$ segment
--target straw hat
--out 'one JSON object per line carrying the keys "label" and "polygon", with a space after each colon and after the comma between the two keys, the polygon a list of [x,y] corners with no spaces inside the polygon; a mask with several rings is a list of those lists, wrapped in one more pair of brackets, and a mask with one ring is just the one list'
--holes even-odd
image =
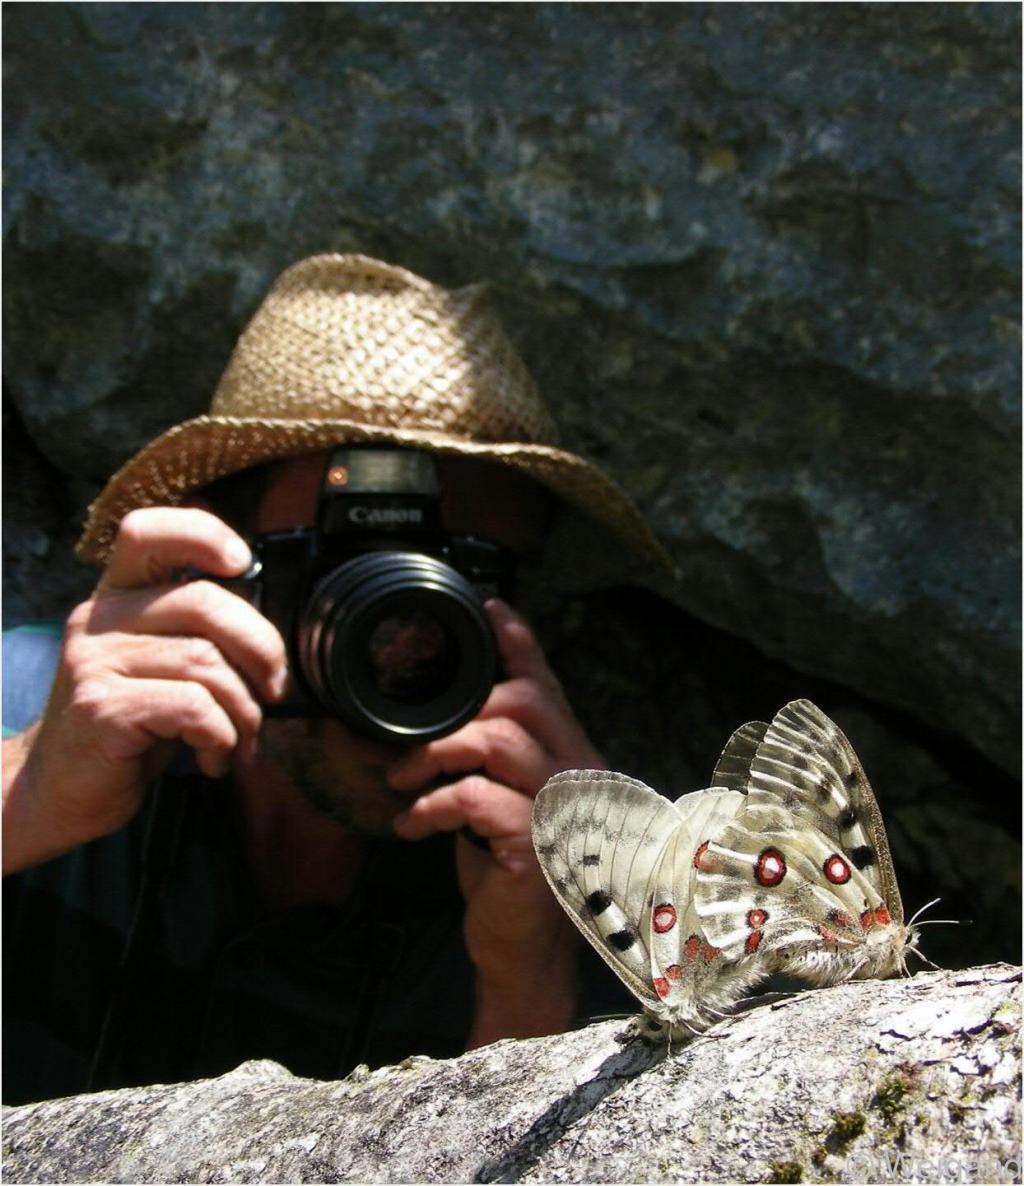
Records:
{"label": "straw hat", "polygon": [[[380,442],[493,461],[530,475],[557,496],[559,506],[543,577],[553,592],[578,592],[624,582],[639,583],[663,591],[672,578],[672,565],[628,496],[592,464],[557,447],[557,430],[534,384],[485,300],[482,284],[448,291],[403,269],[358,255],[320,255],[296,263],[279,277],[240,338],[214,396],[209,413],[170,429],[133,456],[110,480],[91,507],[77,551],[82,560],[107,561],[121,518],[133,508],[176,504],[205,485],[244,468],[345,443]],[[609,547],[608,532],[621,546]]]}

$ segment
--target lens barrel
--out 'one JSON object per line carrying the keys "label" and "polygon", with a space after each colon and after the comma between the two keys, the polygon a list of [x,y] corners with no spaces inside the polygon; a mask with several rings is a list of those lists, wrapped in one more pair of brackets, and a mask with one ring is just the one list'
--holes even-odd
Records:
{"label": "lens barrel", "polygon": [[347,721],[357,730],[390,741],[423,742],[452,732],[477,714],[496,680],[497,660],[495,641],[477,589],[457,571],[436,558],[416,552],[373,551],[350,559],[320,578],[299,620],[296,640],[301,672],[309,689],[325,710]]}

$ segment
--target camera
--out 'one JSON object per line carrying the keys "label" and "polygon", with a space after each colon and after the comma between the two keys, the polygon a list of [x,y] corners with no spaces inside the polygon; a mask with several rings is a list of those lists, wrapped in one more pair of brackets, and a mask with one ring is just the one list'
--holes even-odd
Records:
{"label": "camera", "polygon": [[254,563],[243,577],[223,583],[247,599],[279,629],[288,647],[292,679],[285,700],[267,708],[270,717],[337,717],[361,733],[392,742],[420,743],[455,731],[479,712],[496,679],[498,667],[496,644],[482,604],[488,596],[507,593],[512,564],[505,548],[482,538],[445,534],[440,519],[441,488],[435,457],[424,451],[365,445],[333,449],[324,471],[314,527],[262,534],[251,541]]}

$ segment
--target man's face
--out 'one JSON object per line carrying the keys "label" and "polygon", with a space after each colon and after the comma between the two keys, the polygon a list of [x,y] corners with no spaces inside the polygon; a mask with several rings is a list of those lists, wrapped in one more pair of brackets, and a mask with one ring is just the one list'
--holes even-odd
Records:
{"label": "man's face", "polygon": [[[334,718],[265,720],[261,736],[264,751],[318,810],[345,826],[365,833],[390,834],[393,817],[408,807],[413,796],[393,791],[385,781],[386,770],[405,752],[402,747],[363,737]],[[519,558],[539,554],[546,533],[550,511],[548,496],[530,479],[498,466],[468,458],[438,457],[442,488],[441,516],[444,529],[455,534],[474,534],[505,545]],[[274,464],[256,514],[253,530],[260,533],[314,525],[326,451]]]}

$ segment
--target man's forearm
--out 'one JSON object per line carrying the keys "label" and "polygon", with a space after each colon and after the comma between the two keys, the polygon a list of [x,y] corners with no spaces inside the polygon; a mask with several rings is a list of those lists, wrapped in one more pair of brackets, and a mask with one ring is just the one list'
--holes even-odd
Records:
{"label": "man's forearm", "polygon": [[503,1038],[530,1038],[563,1032],[571,1028],[576,1016],[578,993],[574,959],[538,968],[530,973],[524,970],[513,979],[489,983],[478,976],[476,990],[476,1013],[466,1049],[474,1049]]}
{"label": "man's forearm", "polygon": [[3,872],[5,876],[43,862],[75,846],[76,841],[62,834],[43,808],[37,795],[33,793],[30,760],[31,749],[39,726],[38,722],[22,733],[3,741]]}

